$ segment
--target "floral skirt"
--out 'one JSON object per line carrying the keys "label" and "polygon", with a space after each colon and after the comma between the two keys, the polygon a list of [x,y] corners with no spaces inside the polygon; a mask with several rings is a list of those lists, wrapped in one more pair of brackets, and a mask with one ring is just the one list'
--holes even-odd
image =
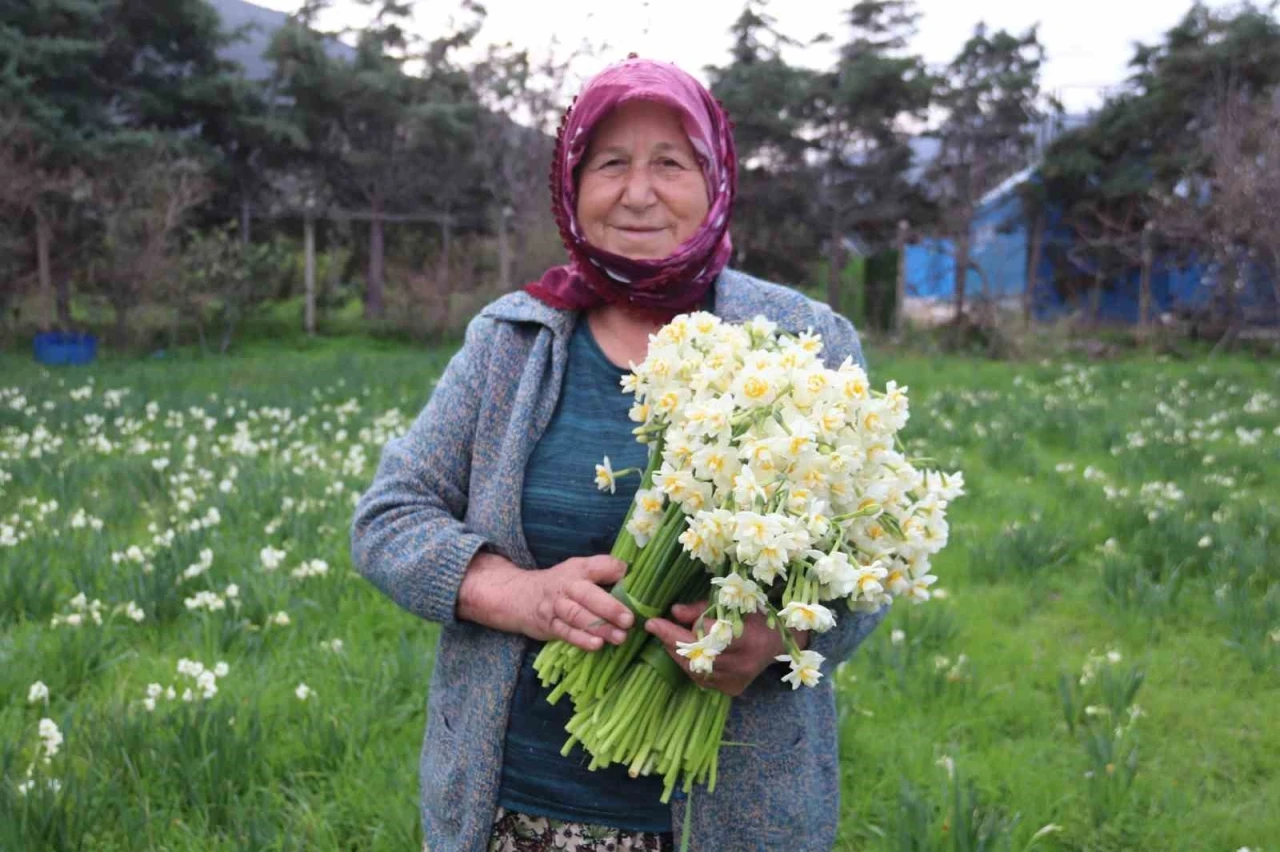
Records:
{"label": "floral skirt", "polygon": [[488,845],[489,852],[549,852],[561,850],[568,852],[670,852],[675,849],[672,834],[633,831],[511,812],[499,806]]}

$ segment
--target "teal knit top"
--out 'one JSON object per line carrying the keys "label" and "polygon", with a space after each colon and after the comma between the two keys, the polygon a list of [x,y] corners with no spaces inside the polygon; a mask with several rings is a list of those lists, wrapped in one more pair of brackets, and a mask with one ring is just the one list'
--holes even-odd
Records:
{"label": "teal knit top", "polygon": [[[594,339],[584,315],[579,320],[569,342],[567,367],[561,394],[548,427],[535,446],[525,469],[521,506],[524,536],[538,568],[546,568],[572,557],[609,553],[640,482],[637,474],[620,479],[614,494],[596,489],[593,466],[608,454],[614,470],[645,467],[648,449],[635,440],[628,412],[634,397],[623,393],[618,382],[627,371],[612,364]],[[512,704],[505,742],[499,804],[508,810],[556,819],[609,826],[633,831],[670,832],[671,808],[659,801],[663,780],[658,776],[631,778],[622,764],[589,772],[589,757],[579,745],[566,758],[559,753],[567,737],[564,728],[572,713],[572,701],[566,698],[551,706],[531,664],[543,645],[534,641],[524,657]]]}

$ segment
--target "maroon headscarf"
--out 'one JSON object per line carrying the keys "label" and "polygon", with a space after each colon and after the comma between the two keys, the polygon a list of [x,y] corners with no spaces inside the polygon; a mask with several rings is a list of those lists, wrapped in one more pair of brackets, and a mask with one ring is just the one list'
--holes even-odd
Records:
{"label": "maroon headscarf", "polygon": [[[552,208],[563,242],[569,253],[570,264],[550,268],[540,280],[525,286],[527,292],[557,309],[579,310],[606,304],[627,305],[647,313],[668,317],[697,308],[732,254],[732,245],[728,230],[731,209],[736,191],[736,155],[729,120],[719,104],[697,80],[670,63],[634,58],[607,67],[588,82],[564,116],[557,139],[551,172]],[[677,109],[701,167],[709,190],[709,213],[697,232],[670,256],[660,260],[633,260],[589,245],[576,217],[577,190],[574,170],[585,154],[594,128],[615,107],[632,100],[652,100]]]}

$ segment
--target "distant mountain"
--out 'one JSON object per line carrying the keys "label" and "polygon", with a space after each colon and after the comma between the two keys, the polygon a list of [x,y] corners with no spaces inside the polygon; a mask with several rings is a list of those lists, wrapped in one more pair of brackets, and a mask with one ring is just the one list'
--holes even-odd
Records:
{"label": "distant mountain", "polygon": [[[286,13],[266,8],[241,0],[206,0],[219,15],[224,31],[233,31],[246,25],[252,27],[243,39],[225,47],[220,53],[224,58],[237,63],[243,67],[248,78],[256,80],[265,80],[271,77],[273,70],[272,64],[266,54],[274,33],[289,19]],[[353,47],[332,39],[328,44],[327,52],[334,58],[349,60],[354,59],[355,53]]]}

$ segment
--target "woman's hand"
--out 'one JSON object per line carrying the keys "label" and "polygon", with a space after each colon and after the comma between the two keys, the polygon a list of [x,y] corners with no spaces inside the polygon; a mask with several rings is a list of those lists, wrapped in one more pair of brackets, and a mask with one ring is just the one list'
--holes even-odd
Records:
{"label": "woman's hand", "polygon": [[[708,675],[690,673],[687,659],[677,653],[676,642],[693,642],[697,638],[690,628],[708,605],[706,601],[673,605],[671,613],[674,621],[661,618],[648,619],[644,628],[665,644],[668,653],[694,681],[705,687],[715,689],[732,697],[738,696],[780,655],[785,654],[787,650],[780,633],[768,627],[764,614],[754,613],[745,615],[742,635],[731,642],[725,651],[715,658],[713,672]],[[808,632],[793,632],[793,636],[801,648],[807,647]]]}
{"label": "woman's hand", "polygon": [[605,640],[621,645],[634,621],[632,611],[600,586],[618,582],[625,573],[626,563],[607,555],[571,558],[544,570],[526,570],[495,554],[482,553],[475,557],[464,575],[459,594],[457,613],[459,619],[474,621],[496,629],[523,634],[537,640],[562,639],[587,651],[599,650]]}

